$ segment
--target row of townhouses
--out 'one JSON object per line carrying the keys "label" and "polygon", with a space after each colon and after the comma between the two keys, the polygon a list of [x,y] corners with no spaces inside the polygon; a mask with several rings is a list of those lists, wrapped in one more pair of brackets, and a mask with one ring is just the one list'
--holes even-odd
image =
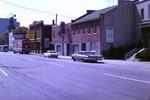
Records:
{"label": "row of townhouses", "polygon": [[96,51],[97,54],[110,55],[112,55],[115,51],[118,55],[121,51],[124,54],[135,48],[146,48],[150,47],[150,0],[118,0],[118,5],[113,6],[98,10],[87,10],[86,14],[81,15],[79,18],[73,20],[69,23],[63,23],[60,25],[53,24],[51,25],[45,25],[43,21],[35,21],[30,25],[29,26],[30,33],[34,33],[30,39],[32,42],[32,51],[42,53],[47,51],[48,50],[56,50],[59,54],[68,56],[76,52],[81,51]]}
{"label": "row of townhouses", "polygon": [[150,34],[150,0],[145,0],[141,1],[135,0],[137,1],[125,0],[118,0],[118,5],[98,10],[87,10],[87,13],[69,23],[65,25],[65,33],[63,37],[59,34],[60,29],[61,25],[53,25],[52,28],[52,44],[54,44],[54,46],[55,50],[61,54],[68,55],[69,55],[75,52],[82,51],[89,51],[94,50],[98,54],[103,54],[106,52],[104,51],[114,50],[111,48],[127,48],[131,46],[133,47],[129,49],[132,49],[138,47],[150,47],[150,38],[149,40]]}

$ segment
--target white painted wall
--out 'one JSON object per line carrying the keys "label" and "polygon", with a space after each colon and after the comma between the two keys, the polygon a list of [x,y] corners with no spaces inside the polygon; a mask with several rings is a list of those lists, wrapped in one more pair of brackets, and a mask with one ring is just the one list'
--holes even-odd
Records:
{"label": "white painted wall", "polygon": [[140,9],[144,8],[144,20],[142,21],[150,20],[149,16],[148,18],[148,14],[149,12],[150,13],[149,11],[148,13],[148,8],[148,4],[150,4],[150,0],[147,0],[147,1],[137,4],[137,8],[139,12],[140,15]]}
{"label": "white painted wall", "polygon": [[10,32],[9,35],[9,50],[11,50],[13,46],[14,37],[13,36],[13,32]]}

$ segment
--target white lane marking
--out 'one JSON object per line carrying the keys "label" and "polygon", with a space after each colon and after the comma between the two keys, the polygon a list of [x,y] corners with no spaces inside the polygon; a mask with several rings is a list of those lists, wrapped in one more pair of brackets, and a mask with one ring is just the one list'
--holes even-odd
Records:
{"label": "white lane marking", "polygon": [[127,80],[138,82],[148,84],[150,84],[150,81],[141,80],[127,77],[115,75],[106,73],[103,74],[106,76],[113,77],[122,79]]}
{"label": "white lane marking", "polygon": [[47,62],[50,64],[61,67],[64,67],[64,65],[59,64],[51,62]]}
{"label": "white lane marking", "polygon": [[1,69],[0,68],[0,72],[1,72],[6,76],[8,76],[8,74],[4,71]]}

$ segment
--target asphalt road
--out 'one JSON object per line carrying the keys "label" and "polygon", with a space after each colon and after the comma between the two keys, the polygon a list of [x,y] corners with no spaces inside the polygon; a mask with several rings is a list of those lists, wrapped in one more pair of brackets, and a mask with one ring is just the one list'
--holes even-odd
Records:
{"label": "asphalt road", "polygon": [[146,62],[144,63],[124,61],[108,60],[104,60],[103,63],[94,63],[74,62],[71,60],[58,59],[54,59],[46,58],[34,55],[23,55],[10,53],[6,53],[0,52],[0,100],[150,100],[150,63]]}

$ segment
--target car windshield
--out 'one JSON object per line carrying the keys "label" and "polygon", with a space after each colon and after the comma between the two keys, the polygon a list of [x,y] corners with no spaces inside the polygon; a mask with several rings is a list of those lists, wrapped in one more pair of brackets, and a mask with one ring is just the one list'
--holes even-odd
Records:
{"label": "car windshield", "polygon": [[79,52],[79,54],[88,55],[95,55],[95,52]]}
{"label": "car windshield", "polygon": [[48,53],[56,53],[56,51],[48,51]]}

